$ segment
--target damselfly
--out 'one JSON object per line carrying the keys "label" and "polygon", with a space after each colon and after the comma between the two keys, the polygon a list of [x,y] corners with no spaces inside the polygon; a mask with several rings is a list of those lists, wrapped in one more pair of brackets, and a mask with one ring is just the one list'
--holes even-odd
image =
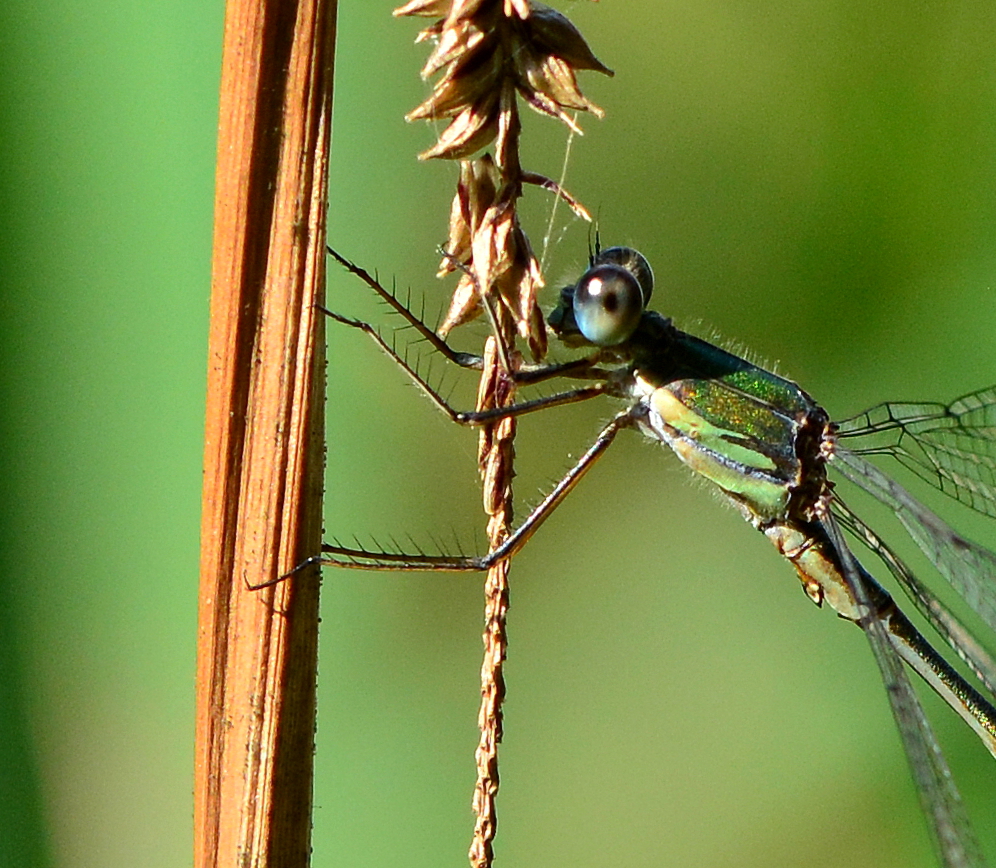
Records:
{"label": "damselfly", "polygon": [[[996,630],[996,555],[958,534],[864,457],[870,454],[893,456],[944,493],[987,515],[996,517],[996,386],[971,393],[948,405],[886,403],[838,424],[799,386],[679,329],[669,319],[646,309],[653,287],[652,270],[642,255],[626,247],[599,251],[578,283],[565,289],[549,319],[550,330],[568,347],[586,349],[587,356],[564,363],[524,367],[508,375],[524,386],[566,376],[586,384],[491,412],[457,412],[370,324],[329,312],[332,319],[366,332],[452,420],[468,426],[606,395],[626,402],[584,454],[500,548],[484,556],[409,555],[333,545],[323,546],[322,564],[367,569],[475,571],[515,554],[625,428],[634,428],[670,447],[692,471],[711,482],[795,567],[806,595],[864,629],[879,666],[928,820],[946,866],[983,864],[945,761],[905,672],[904,663],[924,679],[996,755],[996,663],[955,614],[918,580],[906,564],[842,500],[827,471],[835,471],[890,507],[921,549],[990,629]],[[848,531],[882,561],[921,614],[979,680],[982,690],[975,688],[939,655],[850,551],[842,532]],[[454,351],[367,273],[337,256],[340,262],[364,280],[440,353],[462,367],[479,368],[479,357]]]}

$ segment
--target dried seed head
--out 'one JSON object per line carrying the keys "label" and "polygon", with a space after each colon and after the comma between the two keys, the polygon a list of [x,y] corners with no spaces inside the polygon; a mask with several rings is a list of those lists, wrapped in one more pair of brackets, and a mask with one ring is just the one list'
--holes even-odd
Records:
{"label": "dried seed head", "polygon": [[[441,17],[420,33],[419,39],[435,38],[437,45],[422,71],[424,78],[444,70],[430,97],[408,115],[407,119],[451,119],[436,145],[419,156],[423,158],[463,158],[487,146],[499,134],[501,112],[515,111],[514,102],[495,98],[509,83],[533,109],[560,119],[576,131],[581,132],[566,112],[579,109],[601,116],[603,111],[583,96],[577,85],[576,70],[587,69],[612,74],[593,54],[581,34],[566,17],[546,5],[528,0],[415,0],[394,11],[396,15]],[[499,149],[499,166],[504,166]]]}
{"label": "dried seed head", "polygon": [[[539,266],[516,215],[516,203],[527,177],[519,164],[520,121],[518,95],[537,111],[559,119],[580,133],[570,111],[588,111],[601,117],[602,111],[581,94],[575,70],[586,69],[612,74],[592,53],[578,30],[560,13],[543,4],[524,0],[414,0],[395,11],[395,15],[434,17],[438,19],[419,33],[419,40],[435,40],[435,46],[422,71],[423,78],[439,74],[431,96],[407,115],[407,120],[449,120],[434,146],[422,153],[419,158],[465,159],[494,142],[495,156],[461,164],[460,180],[451,211],[447,253],[440,266],[440,274],[462,272],[448,313],[439,331],[441,335],[481,314],[486,293],[499,329],[513,324],[538,359],[546,350],[546,329],[536,298],[542,283]],[[587,213],[550,180],[540,182],[560,195],[580,214]]]}

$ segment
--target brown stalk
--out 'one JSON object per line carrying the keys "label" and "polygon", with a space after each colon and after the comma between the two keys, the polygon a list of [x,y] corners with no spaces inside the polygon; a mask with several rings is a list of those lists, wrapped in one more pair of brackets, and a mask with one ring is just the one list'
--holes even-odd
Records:
{"label": "brown stalk", "polygon": [[336,2],[332,0],[229,0],[226,9],[216,186],[199,603],[195,769],[195,867],[307,866],[310,856],[319,580],[311,573],[253,592],[247,587],[278,576],[320,549],[323,458],[323,376],[324,324],[314,309],[324,290],[327,183]]}
{"label": "brown stalk", "polygon": [[[537,303],[537,292],[543,284],[539,266],[517,217],[516,205],[525,183],[537,184],[563,197],[578,215],[587,216],[580,204],[550,179],[522,170],[519,155],[520,122],[518,100],[580,132],[571,113],[583,109],[600,116],[602,111],[581,94],[574,73],[581,68],[612,73],[595,58],[578,30],[563,15],[536,0],[412,0],[394,13],[439,18],[421,33],[419,39],[433,39],[437,45],[422,71],[424,77],[440,74],[430,97],[408,115],[408,119],[449,120],[438,141],[421,158],[462,159],[460,178],[451,213],[447,250],[440,267],[441,276],[458,270],[461,276],[440,335],[488,311],[495,333],[488,339],[478,397],[478,409],[498,408],[515,402],[513,374],[521,359],[514,347],[516,333],[526,341],[533,356],[540,359],[546,351],[546,325]],[[506,615],[509,602],[507,559],[490,568],[485,585],[484,659],[481,672],[480,741],[475,755],[478,775],[472,803],[476,821],[469,857],[472,868],[489,868],[494,860],[493,841],[497,829],[498,745],[502,736],[503,666],[507,649]],[[515,419],[508,418],[482,429],[479,452],[489,544],[494,551],[511,533]],[[494,143],[495,158],[463,159]]]}
{"label": "brown stalk", "polygon": [[[508,575],[511,561],[503,560],[490,568],[485,581],[484,654],[481,671],[481,701],[478,720],[481,737],[475,753],[477,776],[472,802],[475,824],[469,855],[471,867],[484,868],[492,864],[494,856],[492,843],[497,830],[496,799],[499,787],[498,746],[502,738],[503,720],[502,706],[505,694],[503,666],[507,651],[507,613],[509,602]],[[483,501],[488,520],[487,530],[490,547],[495,548],[508,536],[513,520],[512,480],[513,476],[515,419],[510,417],[482,429],[479,450],[479,465],[483,483]],[[491,336],[487,342],[477,407],[483,409],[505,406],[514,401],[514,389],[498,358],[498,340],[512,340],[513,329],[507,324],[499,337]]]}

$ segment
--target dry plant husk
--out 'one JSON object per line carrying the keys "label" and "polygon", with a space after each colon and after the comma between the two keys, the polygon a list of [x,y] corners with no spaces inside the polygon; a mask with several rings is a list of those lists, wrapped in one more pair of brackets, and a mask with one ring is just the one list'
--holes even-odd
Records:
{"label": "dry plant husk", "polygon": [[[419,155],[421,159],[460,159],[460,173],[449,221],[449,236],[439,274],[460,273],[448,314],[439,328],[440,336],[488,311],[495,331],[486,343],[477,408],[500,408],[514,402],[515,382],[512,373],[521,360],[513,348],[516,333],[525,340],[534,359],[542,358],[546,350],[546,324],[536,298],[543,283],[539,265],[519,221],[516,207],[525,183],[540,186],[561,197],[576,214],[591,220],[581,205],[549,178],[522,170],[519,157],[520,122],[519,98],[538,112],[558,119],[580,134],[573,112],[603,113],[577,88],[576,71],[586,69],[612,74],[593,54],[578,30],[565,16],[545,5],[527,0],[415,0],[396,10],[394,14],[437,18],[419,34],[418,41],[435,40],[435,47],[421,72],[424,78],[439,75],[429,98],[407,115],[407,120],[447,120],[435,145]],[[499,782],[497,748],[502,736],[503,668],[507,647],[508,561],[503,560],[490,567],[485,585],[484,659],[481,672],[480,741],[476,752],[477,776],[472,805],[476,818],[469,858],[473,868],[491,868],[497,820],[495,805]],[[515,418],[507,417],[482,428],[479,454],[491,550],[503,543],[511,529]],[[493,144],[495,157],[468,158]]]}

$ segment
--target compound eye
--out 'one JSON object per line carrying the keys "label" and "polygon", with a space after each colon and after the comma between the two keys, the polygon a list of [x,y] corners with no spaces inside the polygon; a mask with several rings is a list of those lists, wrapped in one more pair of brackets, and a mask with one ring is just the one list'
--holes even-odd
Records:
{"label": "compound eye", "polygon": [[639,322],[644,309],[644,295],[636,278],[630,271],[617,265],[608,263],[595,266],[588,270],[578,283],[573,295],[573,308],[575,320],[579,330],[593,345],[606,347],[617,345],[627,340],[632,334]]}

